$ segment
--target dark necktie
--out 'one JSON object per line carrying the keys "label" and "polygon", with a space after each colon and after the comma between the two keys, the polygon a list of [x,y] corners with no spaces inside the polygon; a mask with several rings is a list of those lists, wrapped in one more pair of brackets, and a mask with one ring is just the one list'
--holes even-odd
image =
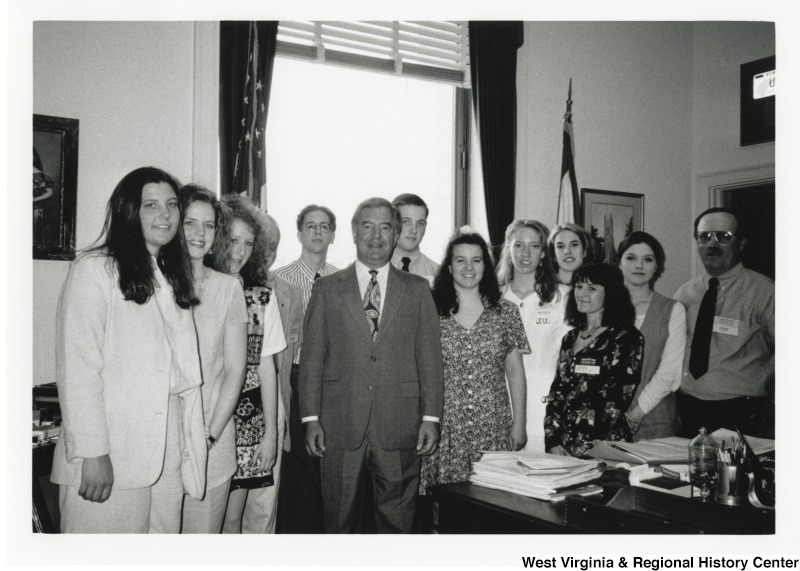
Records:
{"label": "dark necktie", "polygon": [[401,258],[402,266],[402,271],[408,272],[410,271],[409,267],[411,261],[409,257],[403,257]]}
{"label": "dark necktie", "polygon": [[318,280],[321,276],[318,272],[316,273],[315,273],[314,277],[314,281]]}
{"label": "dark necktie", "polygon": [[381,293],[379,284],[377,280],[377,270],[370,270],[371,278],[368,284],[364,295],[363,304],[367,319],[370,325],[370,329],[373,342],[377,339],[380,310]]}
{"label": "dark necktie", "polygon": [[703,297],[699,308],[692,341],[689,364],[689,370],[696,380],[707,372],[709,359],[710,347],[717,296],[718,279],[713,277],[709,279],[709,286]]}

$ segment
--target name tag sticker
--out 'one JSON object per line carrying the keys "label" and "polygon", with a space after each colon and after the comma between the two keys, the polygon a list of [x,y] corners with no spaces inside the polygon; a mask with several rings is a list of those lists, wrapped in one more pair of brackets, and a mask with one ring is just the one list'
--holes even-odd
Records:
{"label": "name tag sticker", "polygon": [[299,328],[297,327],[293,327],[289,329],[287,338],[286,339],[287,343],[293,343],[298,341],[299,335]]}
{"label": "name tag sticker", "polygon": [[598,375],[600,374],[600,366],[595,365],[575,364],[575,373],[579,374]]}
{"label": "name tag sticker", "polygon": [[717,316],[715,316],[713,326],[713,332],[734,336],[738,336],[739,328],[739,320]]}
{"label": "name tag sticker", "polygon": [[543,326],[547,326],[553,323],[553,309],[540,309],[535,312],[534,323],[536,325]]}

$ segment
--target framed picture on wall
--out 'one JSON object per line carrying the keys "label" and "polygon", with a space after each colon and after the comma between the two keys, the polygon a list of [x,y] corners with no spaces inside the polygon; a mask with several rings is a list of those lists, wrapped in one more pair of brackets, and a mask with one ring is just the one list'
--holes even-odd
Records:
{"label": "framed picture on wall", "polygon": [[776,70],[776,56],[771,56],[740,65],[740,146],[744,146],[775,141]]}
{"label": "framed picture on wall", "polygon": [[77,190],[78,146],[79,120],[73,119],[33,114],[33,258],[43,260],[73,260],[75,256],[75,234]]}
{"label": "framed picture on wall", "polygon": [[644,229],[644,194],[639,194],[585,188],[581,190],[581,205],[582,225],[595,239],[604,262],[616,264],[616,250],[623,238],[632,232]]}

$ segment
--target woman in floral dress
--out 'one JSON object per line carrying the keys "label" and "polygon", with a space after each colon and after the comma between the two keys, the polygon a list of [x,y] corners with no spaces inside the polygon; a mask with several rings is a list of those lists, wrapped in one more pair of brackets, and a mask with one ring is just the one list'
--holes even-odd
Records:
{"label": "woman in floral dress", "polygon": [[511,302],[502,299],[485,240],[471,230],[463,229],[450,240],[445,257],[435,281],[433,295],[440,317],[444,371],[444,406],[438,450],[432,456],[423,456],[419,491],[424,494],[429,485],[469,480],[472,462],[479,460],[484,450],[521,450],[526,443],[525,422],[526,389],[522,355],[529,350],[519,311]]}
{"label": "woman in floral dress", "polygon": [[588,264],[576,270],[572,278],[573,284],[566,306],[566,322],[574,327],[562,340],[555,378],[551,386],[545,417],[545,446],[547,451],[554,454],[580,456],[593,446],[593,440],[633,440],[624,416],[630,405],[640,380],[644,338],[634,325],[635,311],[618,267],[607,264]]}
{"label": "woman in floral dress", "polygon": [[231,274],[239,276],[243,283],[249,321],[248,327],[247,360],[244,384],[234,416],[236,433],[237,471],[233,477],[222,533],[264,533],[267,529],[268,513],[265,488],[272,485],[272,470],[278,454],[277,403],[278,394],[276,370],[272,356],[285,348],[286,344],[277,303],[271,303],[272,291],[267,285],[268,237],[266,217],[247,198],[237,195],[226,195],[222,200],[231,210],[229,267]]}

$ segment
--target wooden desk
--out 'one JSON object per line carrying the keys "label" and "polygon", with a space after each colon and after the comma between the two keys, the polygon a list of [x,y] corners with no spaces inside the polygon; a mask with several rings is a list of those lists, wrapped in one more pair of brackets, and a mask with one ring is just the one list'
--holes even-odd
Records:
{"label": "wooden desk", "polygon": [[433,500],[438,507],[438,532],[449,534],[548,534],[576,533],[577,531],[566,526],[565,502],[551,503],[506,492],[478,486],[466,482],[462,483],[438,485],[431,487]]}
{"label": "wooden desk", "polygon": [[480,487],[467,483],[439,485],[431,487],[434,502],[438,505],[439,532],[445,534],[523,534],[618,533],[741,534],[771,534],[775,532],[774,511],[747,507],[739,508],[701,502],[641,488],[607,489],[605,494],[593,496],[569,498],[564,501],[555,503],[538,500],[503,491]]}

